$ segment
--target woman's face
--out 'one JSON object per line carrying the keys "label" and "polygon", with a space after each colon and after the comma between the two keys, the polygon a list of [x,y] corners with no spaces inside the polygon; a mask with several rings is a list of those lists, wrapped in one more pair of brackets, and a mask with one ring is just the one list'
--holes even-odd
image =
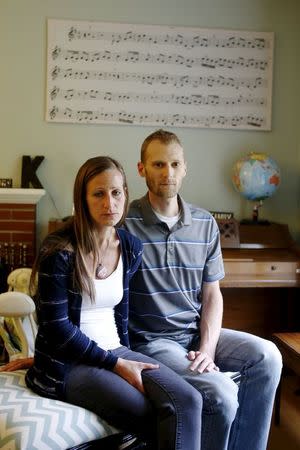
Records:
{"label": "woman's face", "polygon": [[91,217],[96,226],[101,227],[116,225],[121,219],[123,214],[126,197],[123,185],[123,178],[121,173],[116,169],[109,169],[97,175],[87,183],[86,198],[88,209]]}

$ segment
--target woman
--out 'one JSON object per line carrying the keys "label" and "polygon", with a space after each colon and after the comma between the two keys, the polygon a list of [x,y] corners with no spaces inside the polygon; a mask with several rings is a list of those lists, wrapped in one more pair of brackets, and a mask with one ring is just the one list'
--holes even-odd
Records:
{"label": "woman", "polygon": [[127,212],[128,192],[124,170],[118,162],[109,157],[95,157],[85,162],[79,170],[74,183],[74,214],[61,230],[49,235],[44,242],[32,272],[32,281],[39,274],[37,301],[37,311],[39,327],[35,346],[34,365],[27,371],[26,384],[34,391],[43,396],[61,399],[91,410],[116,427],[126,431],[140,433],[142,437],[154,441],[153,448],[165,449],[200,450],[202,398],[198,392],[171,370],[148,357],[130,350],[127,331],[128,311],[128,282],[141,263],[142,245],[140,241],[120,227]]}

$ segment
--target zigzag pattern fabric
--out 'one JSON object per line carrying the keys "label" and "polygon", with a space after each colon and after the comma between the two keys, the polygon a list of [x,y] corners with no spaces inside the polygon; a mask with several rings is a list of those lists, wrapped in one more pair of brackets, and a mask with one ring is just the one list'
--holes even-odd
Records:
{"label": "zigzag pattern fabric", "polygon": [[5,450],[63,450],[88,441],[105,437],[117,431],[93,413],[83,408],[56,400],[40,397],[28,389],[25,383],[25,371],[21,370],[13,372],[1,372],[0,377],[0,449]]}

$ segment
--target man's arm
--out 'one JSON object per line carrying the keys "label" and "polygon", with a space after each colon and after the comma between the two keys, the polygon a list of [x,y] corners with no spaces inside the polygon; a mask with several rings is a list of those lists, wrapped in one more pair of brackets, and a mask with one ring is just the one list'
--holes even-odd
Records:
{"label": "man's arm", "polygon": [[213,370],[219,370],[214,361],[216,347],[219,337],[221,328],[223,312],[223,297],[219,285],[219,281],[215,281],[215,282],[203,284],[201,317],[200,322],[200,329],[201,339],[200,346],[198,351],[190,351],[188,354],[188,360],[193,361],[190,367],[191,370],[201,372],[209,372]]}

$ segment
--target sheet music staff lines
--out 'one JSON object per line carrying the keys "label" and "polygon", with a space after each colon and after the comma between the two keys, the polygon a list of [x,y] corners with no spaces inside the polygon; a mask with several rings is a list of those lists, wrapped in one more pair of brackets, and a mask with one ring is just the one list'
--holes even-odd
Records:
{"label": "sheet music staff lines", "polygon": [[260,87],[267,88],[267,80],[262,77],[257,77],[253,78],[247,77],[242,77],[238,78],[232,77],[226,77],[221,75],[215,76],[200,76],[178,75],[172,75],[168,73],[148,74],[143,73],[121,72],[106,72],[94,70],[79,70],[71,68],[64,69],[59,66],[55,66],[51,73],[52,80],[60,79],[87,80],[98,80],[121,81],[147,84],[152,86],[156,84],[167,85],[178,87],[183,87],[187,86],[196,88],[200,86],[215,87],[231,87],[236,89],[245,88],[252,90]]}
{"label": "sheet music staff lines", "polygon": [[264,125],[264,118],[258,115],[236,115],[226,116],[222,115],[200,116],[190,116],[182,114],[156,114],[146,113],[142,114],[138,112],[129,113],[124,111],[116,112],[105,112],[102,110],[78,110],[70,108],[61,109],[55,105],[50,112],[53,118],[65,119],[62,121],[67,121],[70,119],[75,119],[80,122],[87,123],[91,121],[100,119],[106,122],[111,123],[117,122],[124,123],[147,123],[151,125],[155,125],[159,124],[177,126],[177,123],[184,122],[192,127],[202,125],[206,127],[212,127],[216,125],[220,125],[224,126],[230,124],[233,128],[242,125],[250,125],[259,128]]}
{"label": "sheet music staff lines", "polygon": [[99,100],[113,102],[155,103],[179,104],[184,105],[234,105],[238,104],[243,105],[265,105],[267,99],[260,97],[246,96],[240,95],[237,97],[222,97],[219,95],[208,95],[194,94],[187,96],[183,96],[172,94],[140,94],[133,92],[116,92],[93,90],[80,90],[70,89],[64,90],[55,86],[50,93],[51,99],[62,98],[66,100],[80,99]]}
{"label": "sheet music staff lines", "polygon": [[118,44],[121,42],[128,42],[148,44],[169,45],[181,46],[184,48],[206,47],[227,48],[248,48],[263,49],[269,46],[269,43],[263,38],[246,39],[239,36],[233,36],[223,39],[218,38],[214,35],[209,38],[198,35],[191,37],[185,37],[181,34],[170,35],[168,34],[155,35],[144,33],[136,33],[132,31],[128,31],[123,33],[103,32],[94,32],[87,29],[78,29],[74,27],[71,27],[68,33],[69,41],[76,40],[106,40],[111,42],[111,44]]}
{"label": "sheet music staff lines", "polygon": [[108,50],[92,52],[86,51],[62,49],[58,47],[55,47],[52,52],[52,59],[58,61],[61,59],[68,62],[102,62],[104,61],[113,62],[151,64],[164,64],[181,65],[190,68],[196,67],[198,66],[207,67],[211,69],[222,68],[232,69],[237,68],[241,68],[245,69],[252,68],[258,69],[264,71],[268,66],[268,61],[257,58],[245,58],[241,56],[234,58],[226,58],[220,57],[212,58],[207,55],[197,58],[184,57],[183,55],[177,54],[172,54],[158,53],[154,54],[148,53],[142,53],[138,51],[116,52],[112,52]]}
{"label": "sheet music staff lines", "polygon": [[273,56],[274,36],[271,32],[249,31],[166,26],[110,23],[103,22],[48,19],[47,79],[46,96],[46,120],[50,122],[90,123],[95,124],[107,123],[186,127],[221,128],[256,130],[271,130]]}

